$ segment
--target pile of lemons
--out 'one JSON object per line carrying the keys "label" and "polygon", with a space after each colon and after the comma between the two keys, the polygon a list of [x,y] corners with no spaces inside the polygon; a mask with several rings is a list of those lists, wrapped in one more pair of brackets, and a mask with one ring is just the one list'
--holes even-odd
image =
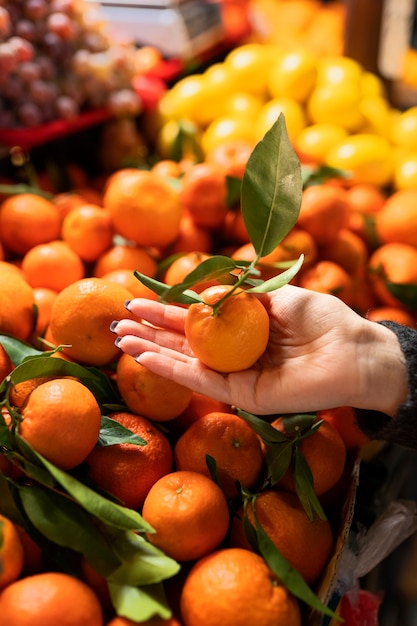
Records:
{"label": "pile of lemons", "polygon": [[397,189],[417,187],[417,106],[404,110],[398,110],[391,105],[383,82],[378,75],[365,70],[359,62],[344,56],[318,56],[309,50],[302,48],[290,51],[281,51],[275,44],[247,43],[235,48],[227,54],[223,61],[215,63],[200,73],[190,74],[179,80],[165,93],[158,104],[157,111],[159,122],[157,143],[162,157],[169,157],[169,147],[180,123],[186,121],[193,126],[204,155],[219,145],[239,139],[254,145],[263,137],[281,113],[285,116],[287,130],[302,163],[324,165],[343,169],[349,172],[354,182],[364,182]]}

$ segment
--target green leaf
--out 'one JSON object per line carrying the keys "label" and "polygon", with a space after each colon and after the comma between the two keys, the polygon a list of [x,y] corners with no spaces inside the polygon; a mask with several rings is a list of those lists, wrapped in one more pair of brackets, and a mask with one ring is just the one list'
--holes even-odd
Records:
{"label": "green leaf", "polygon": [[303,187],[300,163],[287,133],[284,117],[281,113],[277,120],[261,141],[256,145],[248,161],[242,181],[241,208],[244,221],[250,239],[258,256],[264,256],[273,251],[295,224],[299,214]]}
{"label": "green leaf", "polygon": [[163,587],[161,584],[147,586],[140,588],[127,585],[119,585],[108,581],[108,586],[112,602],[117,614],[137,622],[142,622],[150,620],[154,616],[158,616],[164,619],[169,619],[172,613],[167,603]]}
{"label": "green leaf", "polygon": [[302,167],[302,175],[304,188],[315,185],[320,185],[329,180],[337,178],[347,179],[351,176],[349,172],[329,166],[321,165],[322,166],[312,168],[305,166]]}
{"label": "green leaf", "polygon": [[238,408],[236,410],[237,414],[245,420],[262,439],[266,444],[271,443],[286,443],[288,440],[288,436],[278,430],[265,420]]}
{"label": "green leaf", "polygon": [[[147,276],[135,270],[134,274],[139,281],[153,291],[158,295],[161,301],[164,301],[163,295],[170,289],[170,286],[155,279]],[[201,298],[196,294],[192,292],[187,292],[179,295],[176,301],[178,303],[187,304],[191,304],[195,302],[200,302]]]}
{"label": "green leaf", "polygon": [[402,284],[390,282],[386,282],[386,286],[389,292],[400,302],[407,307],[413,311],[417,311],[417,284]]}
{"label": "green leaf", "polygon": [[255,514],[255,525],[259,549],[261,554],[271,569],[278,577],[284,586],[296,597],[312,608],[323,614],[336,618],[335,614],[330,608],[323,604],[312,590],[298,571],[292,567],[279,551],[262,527]]}
{"label": "green leaf", "polygon": [[0,335],[0,344],[5,350],[9,356],[12,362],[15,366],[19,365],[24,359],[30,356],[44,355],[45,353],[40,351],[25,343],[11,336],[7,335]]}
{"label": "green leaf", "polygon": [[312,431],[312,433],[316,431],[318,426],[321,424],[323,420],[320,420],[320,422],[315,422],[316,418],[316,413],[301,413],[297,414],[288,414],[283,416],[282,420],[284,429],[286,433],[297,434],[303,433],[305,431]]}
{"label": "green leaf", "polygon": [[288,269],[274,277],[261,283],[258,285],[247,290],[248,291],[254,293],[266,293],[277,289],[289,283],[299,271],[301,267],[304,260],[304,255],[302,254],[296,262]]}
{"label": "green leaf", "polygon": [[161,296],[165,302],[173,302],[178,301],[178,297],[188,289],[194,285],[204,280],[220,279],[223,276],[229,275],[231,271],[235,270],[238,265],[229,257],[220,255],[215,255],[203,261],[185,277],[184,281],[167,289]]}
{"label": "green leaf", "polygon": [[266,464],[267,468],[267,477],[270,481],[272,486],[276,485],[282,478],[285,475],[289,468],[293,458],[294,442],[288,440],[282,443],[271,443],[267,444]]}
{"label": "green leaf", "polygon": [[21,512],[17,505],[17,502],[15,496],[17,492],[17,485],[12,480],[8,478],[0,471],[0,513],[22,527],[24,526],[24,520]]}
{"label": "green leaf", "polygon": [[239,204],[241,195],[242,179],[234,176],[226,175],[226,185],[227,189],[226,196],[226,202],[228,207],[233,207]]}
{"label": "green leaf", "polygon": [[98,530],[97,525],[90,516],[80,506],[61,494],[34,486],[19,486],[19,495],[24,511],[35,528],[52,542],[71,549],[84,555],[94,568],[102,572],[104,568],[109,573],[118,567],[120,563],[109,544]]}
{"label": "green leaf", "polygon": [[94,515],[103,522],[111,526],[126,530],[148,531],[152,532],[152,527],[142,518],[140,514],[132,509],[122,506],[104,497],[92,489],[85,485],[69,474],[61,470],[43,458],[40,454],[36,453],[39,459],[58,483],[81,505],[91,514]]}
{"label": "green leaf", "polygon": [[101,422],[100,433],[98,443],[99,446],[106,446],[118,444],[128,443],[142,446],[147,445],[147,442],[117,421],[107,416],[102,416]]}
{"label": "green leaf", "polygon": [[327,519],[326,515],[314,491],[314,480],[309,466],[297,445],[294,450],[294,465],[293,474],[296,493],[308,516],[312,520],[314,520],[316,514],[323,520]]}

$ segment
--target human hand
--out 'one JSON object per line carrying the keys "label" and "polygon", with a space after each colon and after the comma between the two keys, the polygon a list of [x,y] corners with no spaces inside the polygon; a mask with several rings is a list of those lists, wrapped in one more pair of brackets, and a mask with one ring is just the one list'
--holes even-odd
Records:
{"label": "human hand", "polygon": [[378,410],[394,416],[398,406],[407,396],[406,372],[397,338],[389,329],[361,317],[335,296],[316,292],[289,285],[259,296],[270,317],[270,336],[268,345],[263,355],[251,369],[225,374],[221,374],[204,366],[192,353],[184,334],[184,325],[187,309],[174,305],[167,305],[144,299],[133,299],[127,307],[140,321],[122,320],[111,328],[118,336],[117,345],[155,373],[184,385],[194,390],[258,415],[295,413],[347,405]]}

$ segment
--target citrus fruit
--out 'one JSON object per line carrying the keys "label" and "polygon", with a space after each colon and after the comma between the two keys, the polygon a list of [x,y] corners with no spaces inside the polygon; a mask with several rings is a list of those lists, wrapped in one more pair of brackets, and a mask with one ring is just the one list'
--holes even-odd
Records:
{"label": "citrus fruit", "polygon": [[415,189],[417,186],[417,156],[416,152],[410,152],[396,158],[395,160],[393,178],[393,187],[398,190],[407,189]]}
{"label": "citrus fruit", "polygon": [[337,86],[345,84],[349,85],[361,83],[364,70],[361,64],[351,57],[341,56],[326,56],[317,60],[317,85],[321,86],[326,85],[335,85]]}
{"label": "citrus fruit", "polygon": [[43,336],[48,325],[53,304],[58,294],[59,293],[54,290],[47,288],[38,287],[33,289],[34,298],[37,311],[37,315],[35,331],[35,336]]}
{"label": "citrus fruit", "polygon": [[381,243],[405,243],[417,247],[417,188],[398,190],[391,194],[386,200],[383,207],[375,216],[375,226],[377,237]]}
{"label": "citrus fruit", "polygon": [[87,457],[88,475],[100,488],[114,496],[130,508],[137,509],[142,505],[149,490],[154,483],[164,475],[171,471],[172,463],[172,453],[170,444],[164,434],[153,424],[142,416],[126,412],[115,412],[108,416],[147,442],[145,446],[132,443],[124,443],[105,446],[96,446]]}
{"label": "citrus fruit", "polygon": [[185,626],[255,626],[301,626],[300,608],[296,600],[280,582],[260,556],[248,550],[237,548],[226,548],[221,550],[217,550],[197,561],[188,574],[184,584],[180,598],[181,613]]}
{"label": "citrus fruit", "polygon": [[347,450],[355,449],[364,445],[369,442],[369,438],[360,429],[356,420],[355,412],[352,407],[345,406],[322,410],[317,412],[317,419],[324,420],[337,430],[342,438]]}
{"label": "citrus fruit", "polygon": [[415,150],[417,135],[417,106],[411,106],[393,118],[391,127],[390,136],[391,141],[396,145],[411,150]]}
{"label": "citrus fruit", "polygon": [[225,493],[230,497],[235,497],[239,495],[237,481],[244,487],[250,488],[254,486],[259,478],[263,467],[263,453],[259,438],[249,425],[241,418],[234,414],[214,411],[202,416],[188,427],[178,439],[174,447],[174,461],[176,470],[195,471],[210,477],[210,473],[207,465],[206,456],[211,456],[215,461],[220,482]]}
{"label": "citrus fruit", "polygon": [[326,161],[327,154],[332,147],[347,136],[347,131],[342,125],[326,122],[322,122],[305,126],[299,133],[294,141],[294,147],[301,161],[307,163],[322,164]]}
{"label": "citrus fruit", "polygon": [[190,346],[196,357],[209,367],[220,372],[229,372],[243,370],[249,368],[261,357],[265,350],[269,339],[269,317],[262,303],[253,295],[237,289],[222,303],[218,303],[231,291],[232,287],[227,285],[217,285],[208,288],[201,293],[202,302],[190,304],[185,321],[185,334]]}
{"label": "citrus fruit", "polygon": [[267,92],[267,82],[270,65],[276,55],[277,51],[275,47],[253,42],[239,45],[228,53],[223,61],[230,74],[230,79],[237,90],[244,89],[256,95],[262,96],[266,96]]}
{"label": "citrus fruit", "polygon": [[416,320],[411,312],[399,306],[376,306],[366,311],[366,318],[372,321],[380,321],[389,320],[407,326],[414,328],[416,325]]}
{"label": "citrus fruit", "polygon": [[189,169],[182,177],[179,192],[179,196],[182,204],[197,226],[209,229],[217,229],[223,224],[228,210],[227,201],[227,196],[226,175],[223,169],[212,163],[205,162],[196,164]]}
{"label": "citrus fruit", "polygon": [[284,116],[286,128],[290,140],[294,142],[300,133],[306,127],[307,120],[303,106],[293,98],[281,96],[268,100],[263,106],[256,117],[252,131],[255,142],[261,141],[266,133],[270,130],[280,115]]}
{"label": "citrus fruit", "polygon": [[301,103],[305,102],[314,88],[316,83],[317,71],[317,57],[307,49],[304,48],[283,53],[279,55],[271,67],[268,76],[267,82],[269,94],[272,98],[285,97],[289,97]]}
{"label": "citrus fruit", "polygon": [[298,284],[302,287],[311,290],[336,296],[348,305],[352,304],[354,292],[353,289],[353,280],[350,274],[340,265],[332,261],[323,259],[318,261],[311,266],[305,269],[300,275]]}
{"label": "citrus fruit", "polygon": [[340,230],[348,225],[349,207],[347,202],[345,190],[326,182],[325,184],[313,185],[306,188],[303,192],[299,215],[297,221],[297,226],[311,234],[314,238],[317,244],[321,245],[332,242]]}
{"label": "citrus fruit", "polygon": [[52,336],[58,345],[63,345],[63,352],[76,361],[86,364],[97,366],[106,365],[118,359],[121,351],[114,345],[114,337],[110,330],[110,325],[113,320],[131,316],[124,306],[125,300],[130,300],[134,297],[125,287],[100,278],[91,277],[76,281],[61,291],[55,300],[52,308],[50,322],[50,329]]}
{"label": "citrus fruit", "polygon": [[103,613],[98,599],[89,586],[71,575],[59,572],[45,572],[23,578],[11,584],[0,593],[0,626],[56,626],[64,623],[68,626],[103,626]]}
{"label": "citrus fruit", "polygon": [[99,256],[93,268],[93,276],[100,278],[109,272],[121,269],[137,270],[139,272],[151,277],[155,276],[157,269],[157,262],[147,249],[133,245],[129,245],[126,243],[121,244],[116,244]]}
{"label": "citrus fruit", "polygon": [[181,434],[193,423],[205,415],[212,412],[229,413],[233,412],[232,406],[225,403],[214,399],[201,393],[193,392],[189,404],[179,416],[170,421],[169,426],[170,432]]}
{"label": "citrus fruit", "polygon": [[[253,129],[252,125],[248,124],[244,117],[240,115],[225,113],[212,121],[204,130],[201,139],[201,144],[204,154],[206,155],[225,143],[232,141],[242,141],[250,144],[253,148],[256,142],[253,133]],[[263,110],[261,109],[258,115]]]}
{"label": "citrus fruit", "polygon": [[361,94],[359,85],[347,83],[319,85],[319,82],[312,92],[306,104],[306,109],[307,115],[311,123],[329,123],[336,124],[341,126],[351,133],[358,132],[364,122],[364,119],[360,109]]}
{"label": "citrus fruit", "polygon": [[[338,431],[328,422],[323,422],[313,434],[302,439],[299,445],[299,450],[306,461],[312,474],[314,489],[315,493],[319,496],[330,490],[333,486],[337,484],[343,474],[346,460],[346,446]],[[295,492],[294,474],[292,466],[278,483],[279,487],[289,491]],[[286,431],[282,418],[278,418],[271,423],[273,427],[291,437],[291,434]]]}
{"label": "citrus fruit", "polygon": [[91,263],[95,261],[107,250],[112,246],[114,232],[112,220],[109,212],[98,205],[90,204],[85,204],[71,210],[63,220],[61,230],[61,236],[63,240],[67,242],[72,250],[74,250],[83,261]]}
{"label": "citrus fruit", "polygon": [[99,435],[101,423],[101,411],[96,399],[91,391],[80,382],[73,379],[66,378],[50,380],[36,387],[29,396],[22,409],[22,420],[19,425],[19,433],[34,449],[59,468],[67,470],[72,468],[81,463],[91,451],[97,442]]}
{"label": "citrus fruit", "polygon": [[35,245],[58,239],[60,234],[61,222],[59,212],[52,202],[38,195],[31,193],[23,193],[10,196],[4,200],[0,206],[0,240],[5,249],[14,254],[22,256]]}
{"label": "citrus fruit", "polygon": [[344,269],[350,276],[364,275],[366,271],[368,259],[368,249],[363,239],[357,234],[348,228],[342,228],[337,234],[332,242],[330,242],[321,247],[320,254],[322,259],[334,262]]}
{"label": "citrus fruit", "polygon": [[9,355],[0,343],[0,383],[7,376],[8,376],[14,367]]}
{"label": "citrus fruit", "polygon": [[[311,585],[318,580],[331,555],[333,544],[333,534],[329,521],[316,516],[313,520],[308,517],[297,495],[283,490],[271,489],[265,489],[255,499],[255,513],[260,525],[284,557],[304,578],[307,583]],[[231,545],[248,549],[249,545],[244,532],[242,520],[243,512],[242,509],[232,522],[231,539]],[[247,513],[250,523],[254,526],[254,518],[251,504],[247,508]]]}
{"label": "citrus fruit", "polygon": [[102,276],[103,279],[122,286],[131,292],[132,296],[135,298],[148,298],[153,300],[157,300],[158,296],[155,292],[138,280],[133,271],[128,269],[117,269],[107,273]]}
{"label": "citrus fruit", "polygon": [[155,173],[146,170],[122,169],[110,176],[104,191],[103,204],[110,214],[115,232],[128,240],[132,241],[141,246],[166,246],[173,242],[178,233],[182,210],[177,191]]}
{"label": "citrus fruit", "polygon": [[58,292],[78,280],[81,280],[86,274],[86,270],[82,260],[78,254],[71,248],[67,242],[59,240],[55,240],[45,243],[36,245],[29,250],[23,257],[21,266],[25,277],[28,282],[32,287],[37,288],[41,287],[51,289]]}
{"label": "citrus fruit", "polygon": [[381,304],[392,306],[397,306],[403,304],[401,292],[393,292],[389,284],[394,284],[405,287],[410,286],[417,285],[417,250],[413,245],[397,242],[392,242],[380,245],[370,256],[368,264],[368,271],[371,284],[374,293]]}
{"label": "citrus fruit", "polygon": [[23,341],[28,341],[31,335],[35,325],[35,301],[32,287],[26,281],[17,271],[3,271],[3,268],[0,274],[0,299],[1,303],[0,314],[0,332],[9,334]]}
{"label": "citrus fruit", "polygon": [[136,362],[134,358],[127,353],[123,353],[117,363],[116,375],[117,387],[124,402],[131,411],[157,422],[168,421],[178,416],[187,407],[192,395],[191,390],[173,381],[168,380],[152,372],[144,366]]}
{"label": "citrus fruit", "polygon": [[16,525],[8,518],[0,514],[0,535],[1,539],[0,544],[0,590],[3,589],[13,582],[18,579],[22,571],[24,562],[24,553],[22,543]]}
{"label": "citrus fruit", "polygon": [[169,556],[178,561],[186,561],[195,560],[216,549],[225,538],[229,525],[229,513],[227,501],[221,489],[214,481],[202,474],[190,471],[175,471],[164,476],[154,483],[150,489],[145,499],[142,510],[142,516],[152,527],[156,533],[147,533],[147,539]]}

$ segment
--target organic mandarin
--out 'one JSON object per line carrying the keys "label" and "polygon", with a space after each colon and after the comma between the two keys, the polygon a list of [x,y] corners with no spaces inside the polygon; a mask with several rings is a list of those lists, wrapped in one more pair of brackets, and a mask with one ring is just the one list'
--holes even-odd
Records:
{"label": "organic mandarin", "polygon": [[172,245],[169,247],[168,252],[172,255],[182,253],[199,251],[207,254],[211,252],[213,248],[213,234],[205,228],[198,226],[194,221],[191,216],[186,213],[185,212],[181,218],[179,231],[178,235]]}
{"label": "organic mandarin", "polygon": [[148,250],[138,246],[122,243],[124,244],[116,244],[106,251],[97,259],[92,272],[94,276],[99,278],[112,271],[121,269],[136,270],[141,273],[151,277],[155,276],[157,269],[157,262]]}
{"label": "organic mandarin", "polygon": [[119,170],[109,178],[104,192],[103,205],[109,211],[116,233],[140,246],[150,246],[163,247],[172,243],[178,234],[182,212],[182,208],[177,191],[159,176],[153,172],[142,170],[136,170],[132,168]]}
{"label": "organic mandarin", "polygon": [[80,580],[68,574],[59,572],[45,572],[25,577],[11,584],[0,593],[0,626],[56,626],[65,622],[65,626],[103,626],[103,613],[98,599],[89,586]]}
{"label": "organic mandarin", "polygon": [[29,396],[21,410],[22,420],[19,425],[19,434],[39,453],[58,467],[65,470],[71,469],[82,462],[92,450],[97,442],[99,436],[101,423],[101,411],[95,396],[87,387],[77,380],[68,378],[49,380],[36,387]]}
{"label": "organic mandarin", "polygon": [[375,214],[375,225],[376,233],[380,243],[402,243],[411,245],[417,247],[417,188],[399,190],[390,195],[386,200],[383,207]]}
{"label": "organic mandarin", "polygon": [[232,406],[200,393],[193,392],[189,404],[180,415],[169,422],[168,426],[170,431],[181,434],[193,423],[208,413],[216,412],[227,413],[233,413]]}
{"label": "organic mandarin", "polygon": [[233,289],[230,285],[216,285],[208,288],[201,293],[202,302],[194,303],[189,307],[185,322],[185,334],[190,346],[196,357],[209,367],[220,372],[230,372],[243,370],[252,366],[262,355],[266,348],[269,337],[269,317],[264,307],[255,295],[247,293],[239,288],[222,303],[219,302]]}
{"label": "organic mandarin", "polygon": [[223,224],[228,210],[227,197],[226,175],[223,169],[216,165],[210,162],[195,163],[182,177],[179,192],[179,197],[182,204],[197,226],[211,230],[219,229]]}
{"label": "organic mandarin", "polygon": [[129,290],[134,298],[146,298],[154,300],[158,300],[158,295],[152,290],[144,284],[135,276],[133,271],[129,269],[117,269],[107,273],[102,276],[103,279],[122,286]]}
{"label": "organic mandarin", "polygon": [[303,192],[299,215],[297,221],[297,226],[311,234],[318,245],[322,245],[333,240],[339,231],[348,225],[349,208],[345,190],[327,183],[319,185],[313,185],[306,188]]}
{"label": "organic mandarin", "polygon": [[347,450],[358,448],[369,442],[369,438],[363,432],[359,427],[356,418],[354,409],[351,407],[346,406],[326,409],[317,412],[317,419],[324,420],[337,430],[342,438]]}
{"label": "organic mandarin", "polygon": [[22,270],[27,281],[34,289],[40,287],[50,289],[59,292],[76,281],[80,280],[86,275],[86,270],[82,260],[77,253],[72,250],[67,242],[59,240],[56,240],[37,245],[31,248],[24,256],[22,260]]}
{"label": "organic mandarin", "polygon": [[37,314],[35,332],[35,336],[43,336],[44,333],[49,323],[53,304],[59,292],[48,288],[40,287],[35,287],[33,291],[35,303],[37,310]]}
{"label": "organic mandarin", "polygon": [[7,376],[10,374],[14,367],[10,357],[1,343],[0,346],[0,383]]}
{"label": "organic mandarin", "polygon": [[400,291],[394,291],[393,285],[398,285],[400,289],[412,285],[417,285],[417,249],[413,246],[409,244],[397,242],[392,242],[380,245],[370,256],[368,264],[368,272],[372,289],[376,297],[381,305],[396,306],[406,305],[406,301],[404,301],[404,292]]}
{"label": "organic mandarin", "polygon": [[250,488],[254,486],[260,477],[263,466],[263,453],[259,438],[250,426],[240,417],[232,413],[226,413],[214,411],[206,414],[190,425],[178,439],[174,447],[174,463],[177,470],[195,471],[210,477],[206,459],[207,455],[214,457],[220,482],[224,491],[228,497],[238,497],[239,491],[237,480],[244,487]]}
{"label": "organic mandarin", "polygon": [[412,327],[416,327],[417,321],[411,312],[400,306],[376,306],[366,311],[366,318],[372,321],[393,321],[399,324]]}
{"label": "organic mandarin", "polygon": [[119,392],[124,402],[131,411],[157,422],[162,422],[170,420],[178,416],[189,404],[192,394],[191,390],[173,381],[168,380],[152,372],[144,366],[136,362],[134,358],[126,353],[122,353],[118,361],[116,371],[116,381]]}
{"label": "organic mandarin", "polygon": [[0,591],[18,579],[23,569],[24,559],[24,555],[23,546],[16,525],[8,518],[0,513],[0,535],[1,539],[0,544]]}
{"label": "organic mandarin", "polygon": [[[314,491],[317,495],[321,495],[330,490],[342,477],[346,461],[346,446],[338,431],[329,422],[323,422],[313,434],[302,439],[299,445],[299,451],[303,456],[309,467],[312,474]],[[286,490],[295,492],[294,473],[294,468],[291,466],[287,472],[278,483],[279,487]],[[271,424],[275,429],[292,436],[285,428],[282,418],[277,418]]]}
{"label": "organic mandarin", "polygon": [[[198,251],[192,251],[187,253],[180,253],[168,266],[164,274],[164,278],[163,279],[166,284],[172,286],[183,282],[189,274],[199,266],[203,262],[210,258],[211,255]],[[218,284],[216,278],[211,280],[203,280],[200,282],[193,285],[192,289],[198,293],[213,285]]]}
{"label": "organic mandarin", "polygon": [[369,256],[368,249],[364,241],[359,235],[348,228],[342,228],[331,242],[329,242],[321,247],[320,252],[321,259],[334,262],[344,269],[350,276],[364,275],[366,271]]}
{"label": "organic mandarin", "polygon": [[[331,555],[333,546],[333,534],[329,521],[316,516],[313,520],[309,518],[296,494],[282,490],[272,489],[265,489],[255,499],[255,513],[260,525],[287,561],[302,575],[307,583],[311,585],[319,579]],[[239,515],[235,517],[232,523],[231,538],[231,546],[250,548],[242,523],[243,510],[240,510]],[[249,522],[254,526],[254,518],[252,507],[248,505],[247,512]]]}
{"label": "organic mandarin", "polygon": [[114,337],[110,329],[110,325],[113,320],[131,316],[124,306],[125,301],[133,299],[132,293],[122,286],[100,278],[91,277],[76,281],[61,291],[56,299],[52,308],[49,329],[56,345],[63,345],[63,352],[72,359],[81,363],[96,366],[106,365],[118,359],[121,351],[114,345]]}
{"label": "organic mandarin", "polygon": [[187,471],[175,471],[164,476],[154,483],[150,489],[145,499],[142,510],[142,516],[152,527],[156,533],[147,533],[147,538],[149,542],[161,549],[164,553],[178,561],[186,561],[195,560],[216,549],[225,538],[229,525],[229,513],[227,501],[220,487],[211,479],[197,472]]}
{"label": "organic mandarin", "polygon": [[121,411],[108,415],[145,441],[146,445],[139,445],[132,443],[123,443],[106,446],[96,446],[87,457],[88,475],[98,486],[114,496],[130,508],[137,509],[142,505],[149,490],[153,484],[172,469],[172,452],[170,444],[165,435],[153,424],[141,415]]}
{"label": "organic mandarin", "polygon": [[23,341],[28,341],[30,338],[35,325],[35,301],[32,287],[28,283],[19,273],[19,269],[7,271],[0,271],[0,332],[12,335],[14,337]]}
{"label": "organic mandarin", "polygon": [[40,385],[56,378],[55,376],[37,376],[39,377],[29,379],[16,383],[12,382],[9,388],[9,401],[12,407],[17,408],[22,408],[25,403],[32,392],[35,389]]}
{"label": "organic mandarin", "polygon": [[351,275],[339,264],[329,260],[319,260],[314,264],[307,268],[300,274],[298,283],[301,287],[322,293],[327,293],[338,297],[349,306],[352,304],[354,295],[353,290],[353,281]]}
{"label": "organic mandarin", "polygon": [[96,261],[103,253],[111,247],[114,233],[112,220],[109,212],[98,205],[90,204],[84,204],[71,210],[62,221],[61,234],[62,239],[68,243],[70,247],[83,261],[91,263]]}
{"label": "organic mandarin", "polygon": [[31,193],[23,193],[10,196],[4,200],[0,206],[0,240],[7,251],[17,255],[22,256],[35,245],[51,241],[59,238],[61,222],[59,212],[52,202],[38,195]]}
{"label": "organic mandarin", "polygon": [[180,598],[181,615],[185,626],[269,626],[301,626],[301,615],[299,606],[297,601],[280,582],[261,556],[248,550],[237,548],[225,548],[213,552],[198,560],[187,575]]}

